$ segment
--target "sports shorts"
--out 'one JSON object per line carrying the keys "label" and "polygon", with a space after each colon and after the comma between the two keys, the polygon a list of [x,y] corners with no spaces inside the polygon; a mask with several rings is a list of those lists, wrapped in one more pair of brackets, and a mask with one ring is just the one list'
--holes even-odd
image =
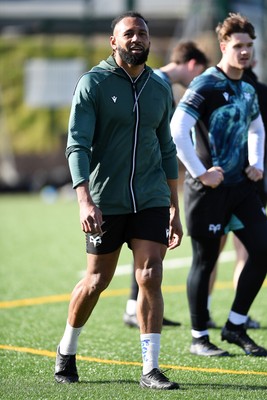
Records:
{"label": "sports shorts", "polygon": [[198,179],[193,179],[188,173],[184,183],[184,202],[186,223],[188,234],[195,237],[199,236],[210,237],[222,236],[229,231],[228,224],[233,222],[232,215],[235,214],[235,220],[239,223],[231,226],[230,229],[234,231],[257,224],[265,224],[266,216],[264,213],[263,207],[257,192],[254,182],[246,179],[232,186],[220,185],[214,189],[203,185]]}
{"label": "sports shorts", "polygon": [[116,215],[103,215],[103,220],[102,229],[103,233],[101,236],[98,234],[86,234],[86,252],[92,254],[106,254],[115,251],[125,243],[127,243],[129,248],[131,248],[131,240],[134,239],[148,240],[160,243],[168,246],[169,230],[169,219],[170,221],[169,207],[156,207],[143,210],[136,213]]}

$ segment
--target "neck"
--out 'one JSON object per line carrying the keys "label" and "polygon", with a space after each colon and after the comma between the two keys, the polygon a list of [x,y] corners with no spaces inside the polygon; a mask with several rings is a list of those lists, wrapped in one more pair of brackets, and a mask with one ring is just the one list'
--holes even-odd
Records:
{"label": "neck", "polygon": [[178,83],[183,85],[183,83],[181,71],[181,65],[177,65],[176,63],[172,62],[160,68],[161,71],[167,74],[172,84]]}
{"label": "neck", "polygon": [[118,57],[114,56],[116,63],[121,67],[133,78],[135,78],[139,76],[143,71],[145,67],[145,64],[137,65],[128,64],[122,61],[120,57]]}
{"label": "neck", "polygon": [[244,71],[241,69],[237,69],[239,68],[232,67],[228,64],[224,64],[221,60],[217,65],[230,79],[232,79],[236,80],[241,79]]}

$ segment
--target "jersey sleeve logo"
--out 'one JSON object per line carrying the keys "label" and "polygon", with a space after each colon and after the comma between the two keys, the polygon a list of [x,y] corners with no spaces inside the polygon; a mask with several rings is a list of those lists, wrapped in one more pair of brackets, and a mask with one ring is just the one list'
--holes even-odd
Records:
{"label": "jersey sleeve logo", "polygon": [[195,108],[198,109],[201,104],[204,100],[204,97],[198,93],[190,89],[187,89],[184,95],[181,100],[181,102],[186,103],[186,104]]}

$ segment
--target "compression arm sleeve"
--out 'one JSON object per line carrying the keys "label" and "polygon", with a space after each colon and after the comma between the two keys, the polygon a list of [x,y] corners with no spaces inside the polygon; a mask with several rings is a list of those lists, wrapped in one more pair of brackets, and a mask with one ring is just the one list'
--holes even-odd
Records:
{"label": "compression arm sleeve", "polygon": [[261,115],[259,115],[256,119],[251,122],[248,133],[248,150],[249,164],[263,171],[264,169],[264,164],[265,132],[264,127]]}
{"label": "compression arm sleeve", "polygon": [[193,178],[195,178],[205,173],[206,169],[198,157],[196,153],[191,139],[190,132],[197,120],[184,111],[178,108],[177,108],[172,118],[171,123],[171,132],[175,143],[177,148],[177,155],[180,160],[184,165]]}

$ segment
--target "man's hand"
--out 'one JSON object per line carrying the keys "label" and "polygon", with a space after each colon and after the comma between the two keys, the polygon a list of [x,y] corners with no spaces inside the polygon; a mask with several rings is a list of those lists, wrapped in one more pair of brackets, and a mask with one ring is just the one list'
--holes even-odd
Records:
{"label": "man's hand", "polygon": [[183,230],[179,214],[179,210],[175,209],[172,206],[170,209],[170,225],[169,240],[168,249],[173,249],[179,246],[180,246],[182,240],[183,234]]}
{"label": "man's hand", "polygon": [[253,181],[255,182],[262,179],[263,177],[263,171],[258,169],[257,168],[252,166],[248,166],[245,170],[246,173],[248,178]]}
{"label": "man's hand", "polygon": [[206,172],[198,177],[202,184],[206,186],[208,186],[212,188],[215,188],[220,185],[220,184],[224,179],[224,172],[222,168],[218,166],[214,166],[214,167],[209,168]]}
{"label": "man's hand", "polygon": [[86,201],[81,201],[80,203],[79,201],[80,211],[80,221],[83,232],[88,233],[93,233],[91,234],[97,233],[102,234],[102,227],[101,229],[102,221],[102,214],[99,208],[93,203],[85,202]]}
{"label": "man's hand", "polygon": [[81,229],[86,233],[93,233],[91,234],[97,233],[102,234],[101,226],[103,222],[102,217],[102,213],[100,209],[95,205],[90,195],[88,187],[88,182],[84,182],[76,188],[77,197],[80,210],[80,219]]}

